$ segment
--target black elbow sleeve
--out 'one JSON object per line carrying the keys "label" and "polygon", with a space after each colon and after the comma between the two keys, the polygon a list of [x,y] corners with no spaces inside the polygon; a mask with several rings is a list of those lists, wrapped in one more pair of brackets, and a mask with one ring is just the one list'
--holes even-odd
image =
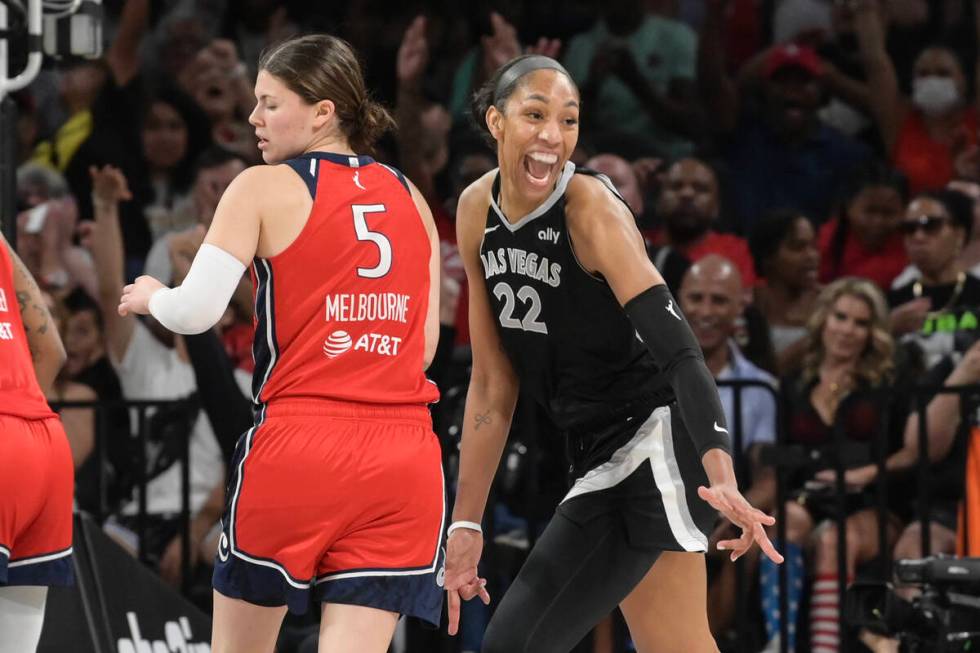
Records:
{"label": "black elbow sleeve", "polygon": [[715,382],[705,364],[700,347],[674,299],[665,285],[659,284],[644,291],[626,303],[624,307],[638,335],[670,381],[681,416],[701,457],[712,448],[719,448],[731,454],[731,445],[725,417]]}

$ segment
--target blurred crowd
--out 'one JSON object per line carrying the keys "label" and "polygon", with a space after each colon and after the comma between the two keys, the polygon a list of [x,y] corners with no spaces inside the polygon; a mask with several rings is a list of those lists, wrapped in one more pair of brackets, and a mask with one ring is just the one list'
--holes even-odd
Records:
{"label": "blurred crowd", "polygon": [[[806,464],[785,463],[788,614],[778,611],[776,568],[756,558],[746,561],[748,610],[739,611],[733,564],[709,552],[709,618],[723,651],[778,651],[781,618],[788,620],[789,650],[831,653],[853,636],[875,651],[897,650],[893,640],[841,626],[837,587],[887,567],[883,560],[923,557],[921,530],[929,529],[933,553],[980,554],[980,405],[976,393],[923,395],[921,385],[970,385],[980,381],[980,155],[978,128],[980,0],[541,0],[532,4],[506,0],[313,3],[286,0],[105,0],[106,49],[101,59],[48,61],[33,85],[14,95],[19,114],[17,249],[47,294],[69,355],[50,401],[103,403],[103,410],[75,406],[61,411],[78,471],[77,505],[103,518],[105,531],[136,552],[137,465],[146,462],[148,529],[141,544],[146,562],[174,585],[180,580],[180,450],[190,442],[191,562],[200,601],[205,607],[228,461],[236,439],[250,425],[252,301],[248,277],[214,333],[176,337],[150,320],[117,315],[121,287],[140,273],[177,285],[187,272],[224,189],[244,168],[261,163],[249,117],[259,52],[286,37],[323,30],[347,38],[362,58],[373,94],[393,110],[399,127],[369,154],[404,171],[430,202],[442,238],[441,349],[430,373],[444,394],[433,414],[451,480],[468,374],[467,292],[454,234],[456,199],[468,184],[495,167],[495,156],[472,127],[468,98],[497,67],[524,51],[559,58],[582,91],[582,125],[574,162],[607,174],[632,209],[654,259],[690,322],[718,381],[751,383],[740,390],[721,384],[749,501],[768,512],[778,509],[773,461],[803,450]],[[561,437],[528,401],[520,403],[487,525],[493,544],[488,573],[499,596],[565,489]],[[398,646],[410,651],[478,651],[487,608],[467,604],[459,638],[410,631]],[[581,648],[595,653],[633,650],[620,622],[611,617]],[[840,433],[853,448],[843,461],[846,514],[835,514]],[[281,651],[312,650],[301,620],[285,628]],[[928,441],[929,502],[921,506],[917,470],[922,440]],[[119,400],[168,400],[167,407],[138,415]],[[94,454],[97,432],[106,440],[104,461]],[[838,560],[841,525],[846,532],[845,561]],[[886,506],[878,502],[877,487],[887,487]]]}

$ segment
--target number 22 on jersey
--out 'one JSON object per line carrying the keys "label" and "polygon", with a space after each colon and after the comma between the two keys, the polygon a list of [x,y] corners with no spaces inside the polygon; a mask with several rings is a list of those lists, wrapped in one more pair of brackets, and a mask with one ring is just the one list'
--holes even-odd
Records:
{"label": "number 22 on jersey", "polygon": [[[499,282],[493,288],[493,294],[504,303],[499,316],[499,321],[502,327],[522,330],[547,335],[548,331],[546,324],[538,320],[541,312],[541,299],[537,290],[530,286],[524,285],[519,288],[516,294],[507,282]],[[528,305],[527,311],[522,319],[516,319],[513,315],[516,305],[516,300],[520,300],[523,304]]]}

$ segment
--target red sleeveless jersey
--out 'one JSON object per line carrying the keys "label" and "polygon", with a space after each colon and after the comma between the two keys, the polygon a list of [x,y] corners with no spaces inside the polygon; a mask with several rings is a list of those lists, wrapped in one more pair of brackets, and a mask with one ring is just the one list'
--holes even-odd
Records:
{"label": "red sleeveless jersey", "polygon": [[423,372],[424,336],[430,286],[429,267],[431,248],[428,235],[402,173],[368,158],[315,152],[287,162],[307,184],[314,201],[307,223],[296,240],[276,257],[254,259],[252,273],[255,286],[256,326],[254,345],[253,399],[260,404],[280,399],[328,399],[381,404],[425,404],[438,400],[437,386],[427,380]]}
{"label": "red sleeveless jersey", "polygon": [[[0,414],[15,416],[28,419],[47,418],[53,415],[42,392],[36,377],[15,291],[13,262],[6,246],[0,244]],[[49,328],[56,328],[50,323]]]}

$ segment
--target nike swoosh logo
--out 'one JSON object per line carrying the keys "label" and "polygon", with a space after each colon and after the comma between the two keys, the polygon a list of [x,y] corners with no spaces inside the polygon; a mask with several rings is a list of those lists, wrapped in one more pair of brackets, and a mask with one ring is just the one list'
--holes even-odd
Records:
{"label": "nike swoosh logo", "polygon": [[728,434],[729,433],[727,429],[721,427],[716,423],[718,422],[714,422],[714,429],[715,431]]}
{"label": "nike swoosh logo", "polygon": [[489,233],[499,228],[500,225],[496,225],[496,226],[489,227],[485,229],[484,234]]}

